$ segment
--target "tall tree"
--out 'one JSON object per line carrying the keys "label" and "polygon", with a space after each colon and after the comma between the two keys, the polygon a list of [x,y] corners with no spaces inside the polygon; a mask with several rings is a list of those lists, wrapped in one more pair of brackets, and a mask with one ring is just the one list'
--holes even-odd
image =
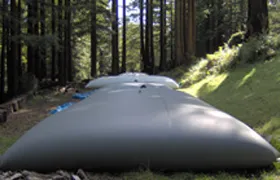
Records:
{"label": "tall tree", "polygon": [[113,33],[112,34],[112,67],[112,74],[117,75],[119,72],[119,56],[118,39],[118,0],[113,0],[112,3],[112,13],[113,17],[112,26]]}
{"label": "tall tree", "polygon": [[[40,20],[41,18],[40,24],[40,26],[41,34],[40,34],[43,38],[45,35],[46,24],[46,20],[45,9],[46,9],[45,4],[45,0],[40,0]],[[40,50],[41,68],[41,74],[42,78],[45,78],[47,74],[46,61],[46,46],[44,42],[42,45],[41,43]]]}
{"label": "tall tree", "polygon": [[123,29],[122,40],[123,44],[122,45],[122,66],[121,69],[122,67],[121,71],[123,72],[126,72],[126,0],[123,0]]}
{"label": "tall tree", "polygon": [[[35,73],[36,77],[40,80],[42,79],[42,73],[41,64],[40,47],[42,45],[37,43],[35,47],[35,55],[34,53],[35,61]],[[38,0],[33,0],[34,14],[34,36],[35,34],[38,38],[40,34],[39,33],[39,5]]]}
{"label": "tall tree", "polygon": [[21,34],[21,30],[22,14],[22,1],[20,0],[18,0],[18,13],[17,11],[18,18],[17,16],[18,22],[18,29],[17,27],[18,33],[17,31],[18,37],[18,75],[21,76],[22,74],[22,44],[21,39],[22,41]]}
{"label": "tall tree", "polygon": [[141,65],[143,66],[145,62],[145,51],[144,36],[144,18],[143,20],[144,14],[144,0],[140,0],[140,51],[141,61]]}
{"label": "tall tree", "polygon": [[71,21],[72,17],[72,10],[71,6],[72,8],[71,0],[68,0],[68,2],[67,7],[68,5],[67,12],[67,21],[66,19],[67,25],[67,39],[68,37],[67,42],[67,46],[68,60],[67,65],[68,63],[68,70],[67,75],[68,73],[68,78],[67,80],[71,82],[73,81],[73,71],[72,54],[72,42],[71,44],[72,40],[71,38],[72,36],[72,25]]}
{"label": "tall tree", "polygon": [[149,33],[150,39],[149,37],[150,43],[149,41],[150,47],[150,57],[149,55],[150,59],[149,62],[150,68],[149,72],[150,74],[154,74],[155,72],[155,65],[154,48],[154,38],[153,31],[154,33],[153,28],[153,20],[154,12],[153,14],[154,5],[153,0],[150,0],[149,7],[149,21],[148,25],[150,29]]}
{"label": "tall tree", "polygon": [[[53,81],[55,80],[57,63],[56,59],[57,55],[57,53],[55,43],[53,43],[52,46],[52,54],[51,59],[52,57],[51,66],[51,77]],[[56,12],[55,0],[52,0],[51,9],[52,9],[51,12],[52,12],[51,19],[51,24],[52,34],[55,38],[56,36],[56,18],[57,18],[56,14],[57,10]]]}
{"label": "tall tree", "polygon": [[146,24],[145,45],[145,59],[144,68],[144,72],[151,74],[155,73],[154,72],[154,57],[153,38],[153,0],[147,0],[146,3]]}
{"label": "tall tree", "polygon": [[188,0],[188,23],[187,40],[187,60],[186,64],[190,64],[191,62],[191,57],[195,55],[196,39],[196,9],[195,0]]}
{"label": "tall tree", "polygon": [[257,35],[264,33],[266,33],[268,30],[268,9],[267,0],[248,0],[248,13],[247,28],[247,32],[246,37]]}
{"label": "tall tree", "polygon": [[69,77],[68,71],[69,69],[69,60],[70,56],[69,45],[70,40],[69,33],[70,24],[68,24],[69,18],[70,4],[70,0],[64,0],[64,33],[64,49],[63,47],[64,57],[63,61],[64,67],[64,78],[65,84]]}
{"label": "tall tree", "polygon": [[11,14],[10,12],[10,17],[12,17],[10,20],[10,30],[11,34],[10,34],[12,38],[11,39],[11,47],[9,55],[10,57],[7,62],[7,66],[8,78],[7,76],[8,82],[8,93],[9,97],[12,97],[16,95],[18,90],[18,78],[19,80],[18,73],[18,58],[19,60],[18,53],[18,46],[16,38],[15,38],[18,34],[18,29],[17,31],[18,25],[16,19],[18,18],[17,13],[16,0],[11,0],[10,6],[11,8],[10,7]]}
{"label": "tall tree", "polygon": [[97,72],[97,65],[96,67],[97,61],[97,45],[96,28],[96,0],[92,0],[91,2],[92,6],[91,15],[91,76],[94,77],[96,76]]}
{"label": "tall tree", "polygon": [[166,70],[166,38],[166,0],[161,0],[160,3],[160,70],[162,71]]}
{"label": "tall tree", "polygon": [[63,50],[64,52],[63,43],[63,21],[64,23],[63,16],[63,5],[62,0],[58,0],[58,9],[59,7],[58,14],[58,31],[59,43],[58,60],[59,77],[59,81],[61,85],[65,85],[66,84],[65,73],[65,66],[64,61],[65,63],[64,55]]}
{"label": "tall tree", "polygon": [[149,23],[150,15],[149,17],[150,11],[149,4],[149,0],[146,0],[146,19],[145,26],[146,24],[145,29],[145,54],[144,63],[144,67],[143,71],[147,73],[149,73],[150,59],[150,34],[149,36],[150,32]]}
{"label": "tall tree", "polygon": [[6,87],[5,80],[5,70],[6,48],[8,35],[7,32],[7,16],[6,18],[8,0],[3,0],[2,3],[3,12],[2,15],[2,38],[1,36],[2,41],[1,46],[2,44],[1,51],[1,60],[0,64],[1,66],[0,71],[1,69],[0,90],[0,102],[4,102],[5,90],[5,85]]}
{"label": "tall tree", "polygon": [[[28,2],[27,0],[28,11],[27,26],[28,24],[27,31],[29,36],[33,36],[34,34],[34,23],[35,19],[34,14],[34,4],[35,0],[29,0]],[[35,67],[34,52],[34,48],[32,43],[30,42],[28,42],[28,51],[27,55],[28,63],[28,72],[33,73],[35,73]]]}
{"label": "tall tree", "polygon": [[183,12],[182,13],[182,8],[184,4],[184,1],[176,0],[175,1],[175,66],[178,66],[182,64],[183,61],[184,63],[184,47],[183,45],[185,41],[183,35],[182,37],[182,32],[184,31],[183,27],[184,23]]}
{"label": "tall tree", "polygon": [[174,5],[173,7],[174,1],[172,0],[170,0],[170,57],[171,67],[173,68],[175,63],[174,62],[174,35],[173,33],[174,29],[173,25],[174,27],[173,13],[173,9]]}

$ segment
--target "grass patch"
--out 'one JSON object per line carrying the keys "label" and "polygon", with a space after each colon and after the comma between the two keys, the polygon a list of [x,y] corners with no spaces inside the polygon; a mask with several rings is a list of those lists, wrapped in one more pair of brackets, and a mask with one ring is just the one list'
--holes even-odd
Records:
{"label": "grass patch", "polygon": [[180,90],[189,93],[200,98],[222,110],[236,117],[262,133],[273,133],[269,131],[278,132],[280,125],[276,119],[280,117],[279,105],[280,103],[280,75],[279,71],[280,63],[280,55],[270,61],[256,64],[241,68],[225,73],[218,75],[213,75],[187,88]]}
{"label": "grass patch", "polygon": [[6,150],[7,149],[19,138],[17,137],[0,137],[0,155],[4,153]]}

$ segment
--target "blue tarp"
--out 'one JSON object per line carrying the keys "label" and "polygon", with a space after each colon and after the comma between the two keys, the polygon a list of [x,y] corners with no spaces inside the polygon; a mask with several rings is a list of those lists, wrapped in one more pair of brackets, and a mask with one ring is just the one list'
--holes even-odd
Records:
{"label": "blue tarp", "polygon": [[82,100],[86,98],[91,95],[94,91],[89,91],[91,92],[81,93],[76,93],[71,97],[74,99],[78,99]]}
{"label": "blue tarp", "polygon": [[[68,108],[75,103],[71,102],[68,102],[66,103],[65,103],[59,106],[55,109],[51,111],[50,110],[50,114],[57,114],[55,113],[60,112]],[[82,100],[86,98],[92,94],[94,92],[92,91],[84,93],[76,93],[71,97],[74,99],[78,99]]]}
{"label": "blue tarp", "polygon": [[55,109],[51,111],[50,110],[50,114],[57,114],[55,113],[60,112],[68,108],[75,103],[70,102],[66,102],[68,103],[65,103],[59,106]]}

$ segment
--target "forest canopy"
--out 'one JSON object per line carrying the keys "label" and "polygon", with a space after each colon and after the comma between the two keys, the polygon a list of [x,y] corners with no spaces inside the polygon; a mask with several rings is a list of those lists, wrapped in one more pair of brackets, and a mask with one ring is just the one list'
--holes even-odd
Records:
{"label": "forest canopy", "polygon": [[[236,48],[240,43],[248,43],[253,37],[257,41],[267,41],[268,35],[277,34],[280,26],[277,17],[279,5],[279,1],[253,0],[161,0],[137,0],[123,1],[113,0],[109,1],[101,0],[2,0],[0,8],[0,35],[0,102],[4,102],[29,90],[41,85],[47,81],[56,84],[65,85],[69,82],[93,78],[104,75],[115,75],[127,71],[141,71],[151,74],[160,73],[184,66],[188,69],[194,64],[199,63],[201,58],[205,58],[225,47],[225,43],[229,48]],[[258,58],[246,57],[244,61],[252,62]],[[277,42],[273,43],[269,42],[266,47],[277,47]],[[207,67],[221,62],[207,61]],[[268,51],[272,48],[263,48]]]}

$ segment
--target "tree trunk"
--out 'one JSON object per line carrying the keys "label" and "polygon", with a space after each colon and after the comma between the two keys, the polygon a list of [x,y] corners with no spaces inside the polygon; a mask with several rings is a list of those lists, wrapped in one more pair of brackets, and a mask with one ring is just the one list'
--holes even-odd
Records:
{"label": "tree trunk", "polygon": [[214,51],[214,39],[215,41],[214,34],[215,34],[214,31],[215,30],[214,23],[214,11],[213,7],[214,5],[213,0],[210,0],[208,3],[208,8],[210,9],[210,13],[207,20],[207,28],[210,35],[210,37],[208,37],[207,44],[207,53],[213,53]]}
{"label": "tree trunk", "polygon": [[[42,73],[41,64],[40,47],[42,45],[37,44],[37,46],[35,48],[35,73],[36,77],[40,80],[42,79]],[[40,34],[39,33],[39,15],[38,0],[34,0],[34,13],[35,17],[34,15],[35,20],[34,25],[34,33],[38,38]]]}
{"label": "tree trunk", "polygon": [[21,35],[21,25],[22,19],[21,15],[22,11],[21,4],[21,0],[18,0],[18,13],[17,11],[18,19],[18,31],[17,33],[19,37],[18,40],[18,76],[21,76],[22,74],[22,45],[21,38],[22,40]]}
{"label": "tree trunk", "polygon": [[122,52],[122,72],[126,72],[126,0],[123,0],[123,32],[122,37],[123,35],[122,40],[123,44],[122,49],[123,47]]}
{"label": "tree trunk", "polygon": [[254,36],[256,35],[257,36],[261,34],[269,32],[268,31],[268,13],[267,0],[249,0],[248,3],[248,11],[247,30],[246,37]]}
{"label": "tree trunk", "polygon": [[2,36],[1,59],[1,71],[0,88],[0,103],[4,102],[5,94],[5,70],[6,48],[8,35],[7,32],[7,20],[6,16],[7,8],[8,0],[3,0],[2,5],[3,10],[2,19]]}
{"label": "tree trunk", "polygon": [[223,45],[223,41],[222,39],[223,33],[221,29],[222,23],[223,25],[223,20],[221,11],[223,7],[222,6],[222,2],[223,2],[222,0],[218,0],[216,12],[216,18],[215,18],[217,22],[216,31],[216,45],[219,46]]}
{"label": "tree trunk", "polygon": [[154,40],[153,31],[153,0],[150,0],[149,13],[150,19],[149,17],[150,22],[149,20],[150,35],[150,39],[149,37],[150,43],[150,50],[151,48],[150,53],[151,53],[149,57],[150,57],[150,62],[149,60],[150,68],[149,73],[152,74],[156,73],[155,72],[155,66],[154,49],[154,42],[153,38]]}
{"label": "tree trunk", "polygon": [[144,22],[143,17],[144,17],[143,13],[144,9],[144,3],[143,1],[145,0],[140,0],[140,41],[141,47],[140,47],[141,63],[142,67],[144,67],[145,61],[145,51],[144,36]]}
{"label": "tree trunk", "polygon": [[118,0],[113,0],[112,5],[112,11],[113,17],[112,28],[113,32],[112,37],[112,73],[113,75],[117,75],[119,72],[119,57],[118,40]]}
{"label": "tree trunk", "polygon": [[92,0],[92,4],[91,19],[91,76],[94,77],[96,76],[97,72],[97,65],[96,67],[97,61],[97,45],[96,28],[96,0]]}
{"label": "tree trunk", "polygon": [[67,71],[68,77],[68,81],[71,82],[73,81],[73,71],[72,54],[72,46],[71,44],[72,40],[71,42],[72,32],[72,26],[71,21],[72,17],[71,8],[71,0],[68,0],[68,14],[67,23],[68,27],[67,31],[68,39],[67,41],[68,45],[67,43],[68,51],[68,73]]}
{"label": "tree trunk", "polygon": [[59,6],[58,15],[58,28],[59,46],[58,57],[59,67],[58,65],[59,71],[59,81],[61,85],[65,85],[66,83],[65,79],[65,75],[64,71],[65,71],[64,57],[63,38],[63,19],[62,15],[63,11],[63,7],[62,0],[58,0],[58,8]]}
{"label": "tree trunk", "polygon": [[[34,22],[33,24],[34,18],[34,10],[33,3],[34,5],[34,0],[30,1],[27,1],[28,9],[28,17],[27,22],[28,26],[27,28],[28,34],[29,36],[34,35]],[[29,41],[27,53],[28,65],[28,72],[32,73],[33,74],[35,73],[35,69],[34,54],[34,47],[32,43],[30,42]]]}
{"label": "tree trunk", "polygon": [[191,64],[192,55],[193,56],[195,55],[196,39],[196,11],[195,0],[188,0],[188,22],[187,41],[188,39],[187,46],[187,58],[186,63],[187,65]]}
{"label": "tree trunk", "polygon": [[150,10],[149,5],[150,7],[149,0],[146,0],[146,21],[145,26],[146,24],[145,31],[145,51],[144,66],[144,70],[143,70],[144,72],[149,73],[149,64],[150,56],[149,58],[150,54],[150,35],[149,37],[150,31],[149,24],[150,18],[149,13],[150,15]]}
{"label": "tree trunk", "polygon": [[63,61],[64,67],[64,79],[65,83],[64,81],[65,84],[69,78],[68,74],[69,68],[69,63],[68,65],[69,59],[69,49],[68,45],[69,39],[68,30],[69,26],[68,22],[69,16],[68,18],[69,14],[68,12],[69,10],[69,0],[64,0],[64,23],[65,21],[64,28],[64,57]]}
{"label": "tree trunk", "polygon": [[[56,47],[53,43],[52,48],[52,53],[51,70],[51,77],[53,81],[55,81],[56,71],[56,58],[57,56]],[[55,4],[55,0],[52,0],[52,10],[51,21],[52,35],[55,36],[56,36],[56,15]]]}
{"label": "tree trunk", "polygon": [[149,74],[153,74],[154,72],[154,56],[153,39],[153,0],[147,0],[146,3],[146,41],[145,46],[146,44],[145,52],[146,54],[144,68],[144,72],[148,73]]}
{"label": "tree trunk", "polygon": [[170,64],[173,69],[174,67],[174,51],[173,53],[174,49],[174,40],[173,29],[174,31],[173,24],[173,6],[174,8],[173,4],[173,0],[171,0],[170,3],[171,10],[170,11],[170,62],[171,62]]}
{"label": "tree trunk", "polygon": [[165,71],[166,69],[166,0],[161,0],[160,3],[160,69],[161,71]]}
{"label": "tree trunk", "polygon": [[8,83],[8,95],[11,99],[13,97],[17,94],[18,88],[18,78],[19,80],[18,73],[18,48],[17,50],[18,46],[16,39],[14,39],[17,35],[18,30],[17,29],[17,24],[16,20],[18,16],[17,17],[17,13],[16,0],[11,0],[11,5],[10,3],[11,9],[11,14],[10,12],[11,18],[10,22],[11,42],[10,56],[7,62],[7,67],[8,77],[7,75]]}
{"label": "tree trunk", "polygon": [[[42,78],[45,78],[47,74],[46,59],[46,45],[44,44],[42,44],[40,50],[41,48],[40,52],[41,58],[40,56],[41,62],[41,74]],[[44,23],[46,23],[45,6],[45,0],[40,0],[40,12],[41,24],[40,29],[41,27],[41,36],[44,37],[45,35],[46,24]]]}
{"label": "tree trunk", "polygon": [[181,9],[182,5],[181,0],[175,0],[175,66],[179,66],[183,62],[184,56],[183,51],[184,53],[184,47],[182,45],[184,42],[184,38],[182,36],[182,32],[183,26],[181,18],[182,14]]}

